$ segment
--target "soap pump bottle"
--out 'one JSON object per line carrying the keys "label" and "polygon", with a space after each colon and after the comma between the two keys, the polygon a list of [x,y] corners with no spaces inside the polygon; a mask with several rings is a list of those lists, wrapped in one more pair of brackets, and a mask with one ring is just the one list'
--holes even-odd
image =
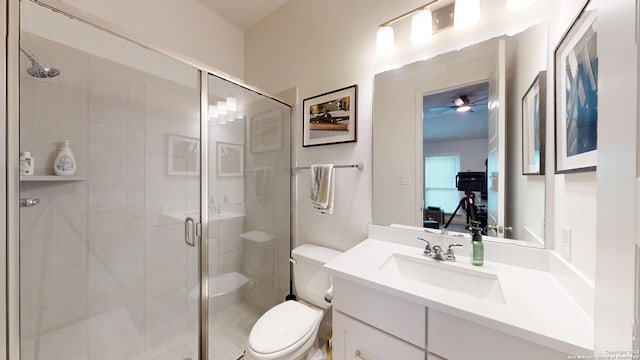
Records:
{"label": "soap pump bottle", "polygon": [[472,231],[472,254],[471,261],[472,265],[479,266],[483,266],[484,254],[484,245],[482,241],[482,235],[481,231],[482,231],[481,225],[479,221],[471,221],[472,227],[471,226]]}
{"label": "soap pump bottle", "polygon": [[19,161],[19,171],[20,175],[26,175],[31,176],[34,174],[35,162],[34,158],[32,157],[30,152],[26,151],[22,151],[20,154]]}
{"label": "soap pump bottle", "polygon": [[54,171],[56,175],[61,176],[71,176],[75,175],[77,166],[76,165],[76,161],[73,153],[70,148],[70,140],[64,140],[62,146],[58,152],[54,164]]}

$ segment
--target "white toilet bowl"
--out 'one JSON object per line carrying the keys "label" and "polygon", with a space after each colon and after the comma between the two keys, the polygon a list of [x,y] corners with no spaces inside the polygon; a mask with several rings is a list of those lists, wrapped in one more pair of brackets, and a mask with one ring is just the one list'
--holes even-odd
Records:
{"label": "white toilet bowl", "polygon": [[245,356],[248,360],[298,360],[307,359],[317,353],[318,331],[326,310],[330,308],[330,304],[325,301],[325,293],[331,286],[330,276],[322,269],[325,263],[340,255],[342,252],[318,246],[306,244],[292,250],[294,281],[298,297],[301,301],[286,301],[275,306],[262,315],[254,325],[250,333]]}
{"label": "white toilet bowl", "polygon": [[305,359],[308,354],[317,348],[317,334],[320,323],[324,315],[324,311],[311,305],[291,300],[275,306],[261,316],[252,329],[249,338],[249,342],[245,357],[250,360],[294,360]]}

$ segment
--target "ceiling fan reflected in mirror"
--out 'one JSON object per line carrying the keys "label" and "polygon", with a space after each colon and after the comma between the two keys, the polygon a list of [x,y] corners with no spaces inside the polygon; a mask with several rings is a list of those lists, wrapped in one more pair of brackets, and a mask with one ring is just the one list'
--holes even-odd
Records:
{"label": "ceiling fan reflected in mirror", "polygon": [[432,112],[437,113],[437,115],[443,115],[454,111],[463,113],[466,112],[473,112],[473,107],[482,106],[487,106],[487,97],[476,99],[471,101],[467,95],[462,95],[453,100],[452,99],[453,106],[437,106],[431,107],[429,111]]}

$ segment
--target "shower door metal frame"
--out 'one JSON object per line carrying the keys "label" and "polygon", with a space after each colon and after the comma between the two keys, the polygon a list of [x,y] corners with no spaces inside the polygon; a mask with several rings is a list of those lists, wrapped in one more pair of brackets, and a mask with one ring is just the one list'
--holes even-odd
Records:
{"label": "shower door metal frame", "polygon": [[6,138],[6,169],[7,173],[6,182],[7,225],[6,254],[6,282],[7,319],[6,360],[20,360],[20,255],[19,248],[20,244],[19,231],[19,164],[15,160],[19,155],[19,51],[20,25],[20,0],[6,0],[7,17],[6,52],[6,123],[7,129]]}

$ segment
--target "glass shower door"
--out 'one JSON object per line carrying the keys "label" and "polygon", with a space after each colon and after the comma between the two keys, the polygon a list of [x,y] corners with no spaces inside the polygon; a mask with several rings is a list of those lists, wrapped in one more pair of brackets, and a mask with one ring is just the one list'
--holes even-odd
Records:
{"label": "glass shower door", "polygon": [[[189,246],[185,241],[185,220],[190,217],[197,223],[200,218],[200,108],[199,71],[111,34],[26,1],[21,4],[22,17],[20,75],[20,150],[30,152],[35,161],[34,175],[20,176],[20,197],[24,200],[20,215],[21,360],[125,359],[199,359],[199,291],[198,246]],[[64,140],[69,140],[76,164],[69,158],[61,164],[67,175],[56,175],[56,159]],[[43,64],[59,70],[59,74],[45,74],[36,70]]]}
{"label": "glass shower door", "polygon": [[284,300],[289,288],[290,210],[291,173],[290,162],[290,129],[291,111],[289,107],[273,99],[213,75],[208,75],[208,169],[209,221],[207,234],[209,265],[208,269],[209,301],[208,328],[209,359],[238,359],[246,348],[251,328],[259,317],[270,308]]}

